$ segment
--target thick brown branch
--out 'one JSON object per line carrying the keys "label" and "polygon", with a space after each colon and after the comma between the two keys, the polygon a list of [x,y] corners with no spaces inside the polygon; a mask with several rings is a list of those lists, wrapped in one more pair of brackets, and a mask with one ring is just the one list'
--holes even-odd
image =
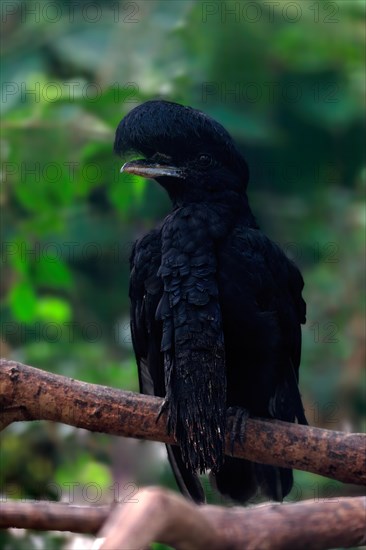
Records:
{"label": "thick brown branch", "polygon": [[1,512],[0,517],[0,528],[21,528],[25,529],[69,531],[83,533],[96,534],[107,519],[111,511],[111,506],[77,506],[59,502],[31,501],[27,502],[15,501],[1,502],[0,508]]}
{"label": "thick brown branch", "polygon": [[[0,360],[0,419],[2,428],[15,421],[34,420],[49,420],[63,423],[93,431],[170,443],[174,443],[173,438],[166,433],[166,420],[163,414],[157,423],[158,412],[162,402],[161,399],[86,383],[47,372],[15,362]],[[305,470],[345,482],[357,484],[366,484],[366,436],[362,434],[350,434],[291,424],[277,421],[248,419],[244,445],[235,444],[233,451],[234,456],[249,459],[256,462]],[[226,448],[230,449],[229,437]]]}
{"label": "thick brown branch", "polygon": [[180,496],[162,489],[153,488],[140,491],[138,505],[129,505],[125,507],[117,507],[102,529],[106,539],[100,549],[123,548],[143,548],[153,541],[162,542],[180,550],[200,550],[209,548],[213,550],[241,550],[245,548],[252,550],[281,550],[324,549],[341,546],[346,547],[361,545],[366,542],[365,529],[365,497],[337,499],[317,503],[310,501],[283,505],[277,504],[257,506],[249,509],[208,506],[197,507]]}
{"label": "thick brown branch", "polygon": [[365,544],[366,540],[365,525],[366,497],[331,499],[317,502],[311,501],[282,505],[276,504],[256,506],[251,508],[226,508],[214,506],[197,506],[172,492],[157,488],[142,489],[137,495],[138,502],[112,507],[80,507],[59,503],[41,502],[31,503],[11,502],[2,504],[0,520],[0,527],[11,527],[70,531],[96,534],[102,528],[98,536],[106,536],[101,548],[146,548],[152,541],[159,541],[181,550],[191,550],[208,549],[217,550],[249,548],[253,550],[264,550],[323,549],[335,547],[347,547]]}

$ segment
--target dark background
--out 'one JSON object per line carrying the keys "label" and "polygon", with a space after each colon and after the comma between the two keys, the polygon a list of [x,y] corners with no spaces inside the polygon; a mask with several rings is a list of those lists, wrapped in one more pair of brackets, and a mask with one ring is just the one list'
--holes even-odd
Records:
{"label": "dark background", "polygon": [[[168,199],[155,182],[118,174],[122,160],[112,156],[113,133],[120,119],[136,104],[158,96],[202,109],[223,124],[235,138],[251,169],[250,200],[260,225],[297,263],[304,274],[308,319],[303,331],[301,389],[309,423],[323,428],[359,432],[365,428],[364,325],[364,195],[366,179],[364,146],[365,106],[365,3],[361,0],[328,2],[298,1],[208,2],[151,0],[134,2],[98,1],[12,1],[2,2],[2,176],[1,199],[2,248],[1,307],[2,356],[82,380],[137,391],[137,374],[130,341],[128,311],[128,259],[131,243],[169,211]],[[93,434],[66,426],[40,422],[13,425],[3,433],[1,451],[1,498],[59,499],[86,504],[130,499],[142,484],[152,483],[175,487],[161,446]],[[325,499],[339,495],[359,494],[361,489],[297,471],[294,490],[286,500]],[[81,548],[79,538],[27,534],[3,539],[6,548],[32,548],[41,541],[45,548]],[[209,490],[209,499],[219,501]]]}

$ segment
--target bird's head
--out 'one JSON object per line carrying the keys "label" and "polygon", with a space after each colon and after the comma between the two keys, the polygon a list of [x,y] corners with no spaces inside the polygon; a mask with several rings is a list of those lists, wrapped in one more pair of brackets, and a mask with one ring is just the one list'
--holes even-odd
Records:
{"label": "bird's head", "polygon": [[174,203],[187,203],[191,202],[236,200],[245,193],[248,181],[248,167],[228,132],[217,122],[205,114],[198,110],[168,101],[155,100],[136,106],[120,123],[116,132],[114,151],[121,156],[133,151],[141,154],[146,158],[128,161],[121,167],[121,172],[127,172],[154,179],[166,189]]}

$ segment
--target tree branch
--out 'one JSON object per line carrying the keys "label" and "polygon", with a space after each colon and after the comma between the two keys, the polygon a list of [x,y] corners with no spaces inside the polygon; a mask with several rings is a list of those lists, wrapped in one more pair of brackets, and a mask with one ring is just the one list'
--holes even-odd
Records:
{"label": "tree branch", "polygon": [[[5,427],[14,421],[50,420],[98,432],[157,441],[174,444],[174,438],[166,434],[166,418],[163,414],[157,422],[159,409],[162,403],[162,399],[83,382],[50,373],[12,361],[0,360],[0,427]],[[366,436],[362,434],[349,434],[271,420],[262,420],[251,418],[247,421],[244,446],[236,443],[233,450],[233,456],[248,459],[255,462],[299,469],[326,476],[344,482],[358,484],[366,484]],[[227,454],[231,451],[230,439],[228,435],[227,440]]]}
{"label": "tree branch", "polygon": [[215,506],[198,506],[170,491],[158,488],[149,488],[138,491],[138,502],[112,506],[84,507],[72,506],[62,503],[39,502],[31,503],[11,502],[2,504],[2,513],[0,517],[0,527],[13,527],[43,530],[61,530],[97,534],[106,537],[101,546],[102,549],[121,548],[144,548],[154,541],[164,543],[180,550],[196,550],[209,548],[213,550],[241,550],[246,547],[255,550],[300,550],[304,549],[320,550],[328,548],[358,546],[366,543],[365,523],[366,497],[344,498],[315,502],[309,500],[294,504],[275,504],[255,506],[250,508],[226,508]]}
{"label": "tree branch", "polygon": [[159,488],[150,488],[139,492],[139,506],[116,507],[100,533],[108,534],[100,549],[107,550],[114,548],[143,548],[153,541],[162,542],[180,550],[197,550],[210,548],[212,550],[241,550],[246,547],[255,550],[282,550],[323,549],[342,546],[347,547],[363,544],[366,540],[365,531],[365,497],[337,499],[321,502],[306,501],[294,504],[274,504],[258,506],[251,508],[226,508],[214,506],[204,506],[198,507],[176,494]]}
{"label": "tree branch", "polygon": [[31,529],[45,531],[68,531],[87,534],[96,534],[107,519],[111,511],[111,506],[78,506],[62,502],[34,501],[25,502],[15,500],[7,502],[1,502],[0,529],[13,528]]}

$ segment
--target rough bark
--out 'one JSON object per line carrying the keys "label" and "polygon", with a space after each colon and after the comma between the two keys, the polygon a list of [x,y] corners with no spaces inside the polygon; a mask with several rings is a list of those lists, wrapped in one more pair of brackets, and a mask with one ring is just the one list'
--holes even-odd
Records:
{"label": "rough bark", "polygon": [[[158,413],[162,403],[162,399],[82,382],[10,361],[0,360],[0,427],[5,427],[14,421],[47,420],[60,422],[92,431],[175,444],[173,440],[166,432],[166,418],[163,414],[157,422]],[[366,484],[366,435],[345,433],[275,421],[252,418],[247,421],[244,445],[234,444],[233,456],[249,459],[256,462],[294,468],[311,472],[347,483]],[[226,441],[226,452],[232,454],[229,434]]]}
{"label": "rough bark", "polygon": [[18,501],[9,501],[0,503],[0,528],[14,528],[31,529],[45,531],[50,531],[54,530],[63,531],[69,531],[87,534],[96,534],[108,517],[111,511],[111,506],[79,506],[66,503],[57,502],[35,501],[24,502]]}
{"label": "rough bark", "polygon": [[245,548],[251,550],[319,550],[337,547],[355,547],[366,543],[365,521],[366,515],[366,497],[330,499],[316,502],[310,500],[292,504],[273,504],[256,506],[249,508],[226,508],[215,506],[197,506],[178,495],[160,488],[142,489],[136,496],[138,502],[115,506],[81,507],[60,503],[40,502],[29,503],[11,502],[1,504],[0,527],[14,527],[44,530],[56,530],[96,534],[100,537],[107,537],[99,542],[102,549],[127,548],[146,548],[152,541],[159,541],[179,550],[241,550]]}
{"label": "rough bark", "polygon": [[274,504],[258,506],[246,509],[240,508],[225,508],[214,506],[195,506],[177,495],[162,489],[152,488],[140,492],[138,506],[117,507],[106,523],[100,534],[107,533],[107,537],[101,546],[101,550],[109,550],[113,548],[144,548],[152,541],[159,541],[179,550],[244,550],[310,550],[320,550],[329,548],[357,546],[366,543],[365,525],[366,497],[337,499],[321,502],[306,501],[293,504]]}

